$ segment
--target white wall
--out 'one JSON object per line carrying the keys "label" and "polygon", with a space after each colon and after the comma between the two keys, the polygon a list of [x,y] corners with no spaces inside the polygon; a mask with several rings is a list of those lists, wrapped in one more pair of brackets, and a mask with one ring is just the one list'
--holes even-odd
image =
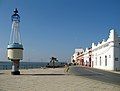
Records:
{"label": "white wall", "polygon": [[84,65],[87,65],[87,62],[89,62],[89,51],[87,47],[84,53]]}
{"label": "white wall", "polygon": [[78,56],[78,51],[80,53],[85,51],[81,48],[79,49],[75,49],[75,51],[72,57],[71,58],[71,62],[72,64],[74,59],[77,64],[76,59]]}
{"label": "white wall", "polygon": [[[91,61],[92,61],[91,63],[92,67],[100,69],[109,70],[120,70],[120,37],[118,37],[117,32],[116,34],[115,30],[112,29],[112,31],[111,29],[107,40],[105,42],[104,38],[102,42],[98,42],[97,46],[95,43],[92,43],[92,50]],[[88,61],[89,63],[89,51],[87,47],[85,51],[85,53],[83,50],[84,57],[83,55],[84,59],[84,63],[85,65]],[[82,50],[84,49],[75,49],[75,53],[72,55],[74,56],[73,58],[75,61],[78,55],[76,54]]]}
{"label": "white wall", "polygon": [[[115,57],[119,58],[117,57],[120,55],[120,51],[118,50],[120,50],[117,46],[117,48],[115,47],[117,43],[118,44],[119,44],[117,40],[116,42],[116,39],[119,40],[117,39],[118,37],[114,30],[111,30],[109,36],[109,37],[106,42],[105,40],[103,41],[101,42],[103,43],[98,43],[96,46],[93,42],[92,45],[92,60],[94,63],[93,67],[96,68],[108,70],[116,70],[116,68],[119,69],[120,67],[120,61],[115,61]],[[105,55],[107,58],[107,65],[105,65]],[[101,64],[100,61],[100,56],[101,58]]]}

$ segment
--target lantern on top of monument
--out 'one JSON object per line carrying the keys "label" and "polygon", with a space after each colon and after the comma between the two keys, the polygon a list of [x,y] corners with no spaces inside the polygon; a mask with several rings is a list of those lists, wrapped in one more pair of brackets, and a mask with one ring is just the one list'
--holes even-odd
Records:
{"label": "lantern on top of monument", "polygon": [[14,75],[19,75],[20,74],[19,67],[19,61],[23,59],[23,46],[21,40],[19,29],[20,17],[18,13],[17,7],[14,11],[14,13],[11,17],[12,23],[12,28],[11,32],[10,39],[7,49],[7,52],[8,56],[7,54],[9,61],[10,59],[13,63],[12,68],[12,72],[10,72]]}

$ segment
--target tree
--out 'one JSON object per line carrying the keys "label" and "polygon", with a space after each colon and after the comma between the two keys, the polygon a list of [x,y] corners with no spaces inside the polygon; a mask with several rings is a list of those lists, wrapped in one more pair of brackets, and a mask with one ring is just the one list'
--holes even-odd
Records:
{"label": "tree", "polygon": [[58,62],[57,58],[53,57],[49,58],[52,60],[49,62],[53,64],[53,68],[55,68],[55,62]]}

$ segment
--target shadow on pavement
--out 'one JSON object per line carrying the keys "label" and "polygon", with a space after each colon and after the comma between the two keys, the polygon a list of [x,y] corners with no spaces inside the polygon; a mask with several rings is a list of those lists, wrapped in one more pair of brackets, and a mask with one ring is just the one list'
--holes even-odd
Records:
{"label": "shadow on pavement", "polygon": [[68,75],[66,74],[21,74],[19,75],[24,75],[37,76],[59,76]]}
{"label": "shadow on pavement", "polygon": [[5,74],[2,72],[0,72],[0,75]]}
{"label": "shadow on pavement", "polygon": [[0,73],[0,75],[4,74],[5,73]]}
{"label": "shadow on pavement", "polygon": [[80,76],[85,77],[91,79],[100,81],[113,84],[118,85],[120,86],[120,74],[118,74],[106,71],[97,69],[90,68],[80,67],[70,67],[70,72],[69,70],[70,74],[77,76]]}

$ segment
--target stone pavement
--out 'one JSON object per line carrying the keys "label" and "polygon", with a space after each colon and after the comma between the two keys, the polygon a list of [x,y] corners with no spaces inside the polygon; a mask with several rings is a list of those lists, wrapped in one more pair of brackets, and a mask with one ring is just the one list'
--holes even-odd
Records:
{"label": "stone pavement", "polygon": [[75,66],[71,67],[70,68],[70,73],[74,75],[81,76],[91,79],[101,81],[108,83],[115,84],[115,85],[119,85],[120,87],[120,74],[118,72],[116,73],[112,71],[108,71],[97,69],[85,67]]}
{"label": "stone pavement", "polygon": [[[69,72],[71,73],[64,73],[64,68],[58,68],[56,69],[35,69],[21,70],[21,74],[23,75],[16,76],[10,75],[11,70],[6,71],[2,71],[4,72],[4,74],[0,74],[0,91],[120,91],[120,85],[118,85],[94,79],[91,79],[85,76],[87,75],[89,76],[88,72],[86,75],[77,75],[71,74],[72,69],[73,70],[75,70],[70,68]],[[76,67],[75,71],[76,73],[79,72],[79,68],[77,69]],[[96,75],[90,75],[90,77],[94,76]],[[81,72],[84,72],[82,69]]]}

